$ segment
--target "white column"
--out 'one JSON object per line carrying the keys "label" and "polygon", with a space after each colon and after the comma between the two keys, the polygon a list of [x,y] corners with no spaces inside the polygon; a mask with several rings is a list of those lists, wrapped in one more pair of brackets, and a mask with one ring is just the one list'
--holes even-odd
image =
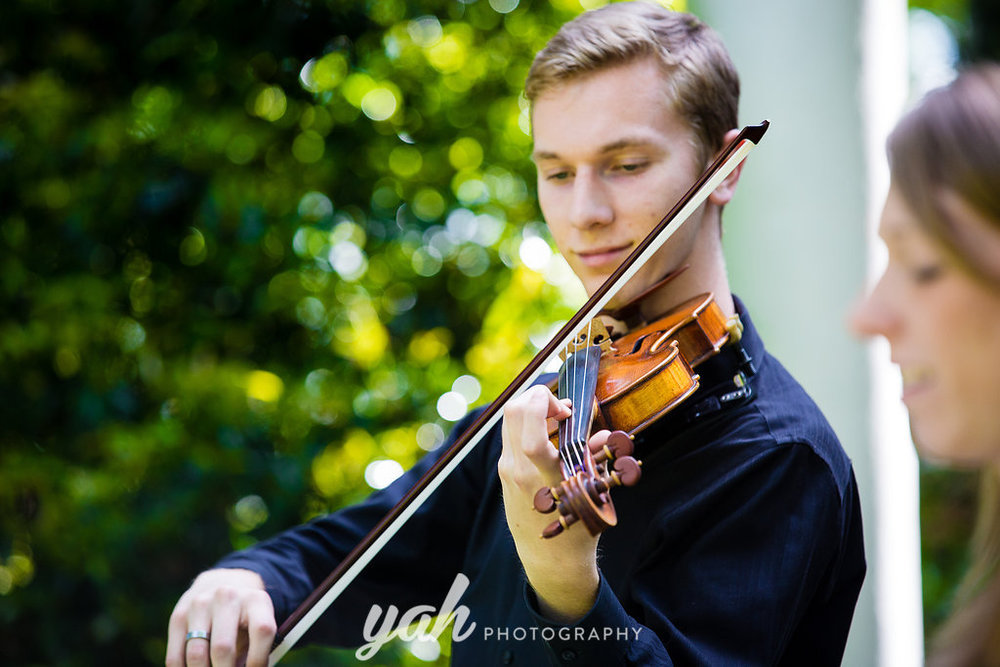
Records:
{"label": "white column", "polygon": [[[901,396],[901,382],[898,370],[891,364],[888,344],[882,339],[871,342],[868,352],[871,388],[870,403],[870,432],[876,512],[875,529],[878,549],[874,554],[876,619],[878,624],[880,665],[908,667],[923,664],[923,638],[919,520],[919,469]],[[862,103],[866,134],[866,155],[869,166],[868,245],[868,288],[882,274],[886,260],[885,248],[877,236],[878,221],[889,179],[884,141],[902,112],[908,96],[907,27],[906,3],[901,0],[865,0],[862,33],[863,60],[862,81]]]}
{"label": "white column", "polygon": [[798,378],[824,411],[853,461],[861,495],[869,570],[859,603],[844,660],[845,665],[919,666],[922,654],[916,464],[895,386],[884,348],[856,340],[847,328],[847,316],[882,260],[873,232],[887,185],[883,143],[904,102],[906,79],[906,0],[759,0],[691,0],[687,7],[721,33],[740,72],[743,86],[740,122],[747,125],[767,118],[773,123],[760,147],[750,157],[736,197],[724,213],[725,245],[734,291],[747,303],[770,351]]}

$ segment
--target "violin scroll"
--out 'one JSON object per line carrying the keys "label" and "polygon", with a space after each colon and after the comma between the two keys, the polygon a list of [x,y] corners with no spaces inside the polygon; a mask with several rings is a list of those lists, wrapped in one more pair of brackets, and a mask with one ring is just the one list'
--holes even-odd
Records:
{"label": "violin scroll", "polygon": [[637,483],[641,475],[641,463],[631,456],[633,449],[632,436],[623,431],[615,431],[608,435],[607,442],[588,444],[590,454],[588,464],[592,464],[592,475],[581,471],[565,479],[556,487],[544,487],[537,492],[534,499],[534,508],[541,513],[549,513],[558,509],[560,514],[558,519],[545,528],[541,537],[550,538],[559,534],[575,522],[582,520],[593,536],[618,522],[609,495],[610,489],[616,486],[631,486]]}

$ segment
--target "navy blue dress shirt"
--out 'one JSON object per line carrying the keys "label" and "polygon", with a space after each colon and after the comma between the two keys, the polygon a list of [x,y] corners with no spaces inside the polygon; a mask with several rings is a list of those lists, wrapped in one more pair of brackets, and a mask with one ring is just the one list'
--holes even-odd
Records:
{"label": "navy blue dress shirt", "polygon": [[[737,302],[745,328],[741,343],[754,365],[748,392],[730,384],[734,370],[723,354],[706,363],[702,387],[677,410],[636,437],[637,457],[644,461],[639,485],[612,491],[619,523],[601,536],[599,549],[600,587],[596,603],[585,617],[571,627],[552,623],[539,614],[507,528],[496,466],[501,448],[499,428],[485,438],[304,637],[304,641],[356,647],[368,642],[362,627],[373,605],[395,605],[401,613],[421,605],[439,608],[461,572],[469,583],[458,603],[470,611],[451,646],[455,665],[839,665],[865,570],[859,499],[851,464],[826,420],[798,383],[765,349],[741,303]],[[246,567],[263,575],[280,624],[433,463],[438,454],[432,453],[390,486],[360,504],[317,519],[221,560],[219,567]],[[453,430],[460,434],[472,416]]]}

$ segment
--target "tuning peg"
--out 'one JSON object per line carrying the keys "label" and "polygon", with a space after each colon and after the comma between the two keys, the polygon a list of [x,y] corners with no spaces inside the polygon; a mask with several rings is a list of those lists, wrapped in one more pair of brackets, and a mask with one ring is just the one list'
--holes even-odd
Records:
{"label": "tuning peg", "polygon": [[609,471],[609,476],[615,485],[624,486],[632,486],[636,484],[641,476],[641,462],[630,456],[623,456],[615,460],[613,470]]}
{"label": "tuning peg", "polygon": [[547,539],[554,537],[562,532],[578,520],[578,519],[573,513],[560,515],[558,520],[551,523],[543,530],[541,537]]}
{"label": "tuning peg", "polygon": [[533,502],[534,509],[541,513],[548,513],[555,510],[558,502],[558,495],[556,491],[549,487],[543,487],[535,494]]}
{"label": "tuning peg", "polygon": [[614,460],[620,457],[626,456],[630,456],[634,450],[633,437],[626,432],[618,430],[609,434],[607,441],[603,445],[597,446],[592,446],[591,450],[595,463],[599,464],[609,460]]}

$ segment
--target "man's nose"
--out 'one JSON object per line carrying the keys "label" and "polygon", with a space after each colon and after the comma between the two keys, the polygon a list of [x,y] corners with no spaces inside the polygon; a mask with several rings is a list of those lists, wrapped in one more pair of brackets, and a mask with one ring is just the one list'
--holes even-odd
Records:
{"label": "man's nose", "polygon": [[605,183],[594,173],[581,171],[577,174],[573,184],[573,195],[571,204],[570,221],[576,228],[585,229],[608,224],[614,220],[614,209],[611,195]]}

